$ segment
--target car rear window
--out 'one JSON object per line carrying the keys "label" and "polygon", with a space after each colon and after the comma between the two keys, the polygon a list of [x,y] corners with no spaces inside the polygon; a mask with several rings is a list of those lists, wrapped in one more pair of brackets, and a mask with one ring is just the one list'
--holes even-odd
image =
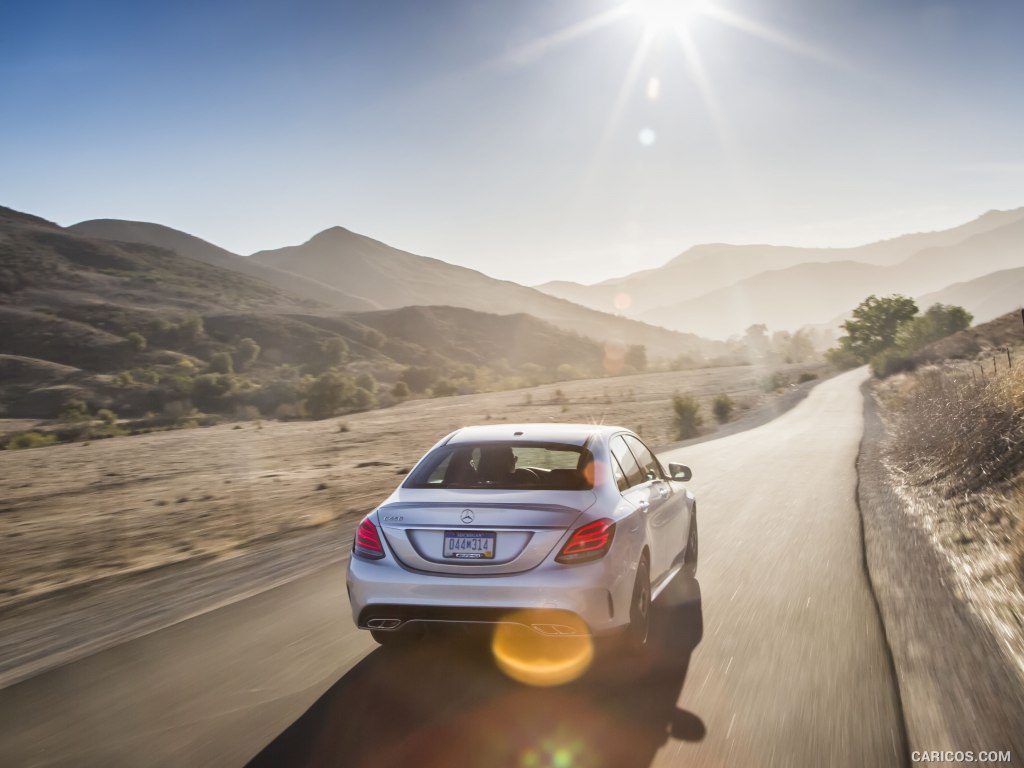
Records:
{"label": "car rear window", "polygon": [[430,453],[407,478],[402,487],[413,488],[491,489],[498,490],[529,489],[558,490],[587,490],[593,487],[593,455],[584,447],[554,443],[492,442],[439,447]]}

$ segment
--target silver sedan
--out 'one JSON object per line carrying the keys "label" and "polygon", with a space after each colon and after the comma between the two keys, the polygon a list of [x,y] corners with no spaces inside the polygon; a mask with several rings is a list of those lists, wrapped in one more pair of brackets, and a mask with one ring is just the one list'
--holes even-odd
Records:
{"label": "silver sedan", "polygon": [[692,475],[687,467],[671,463],[666,470],[636,434],[624,428],[578,424],[504,424],[462,428],[440,440],[416,465],[390,497],[359,523],[346,579],[355,623],[384,645],[408,643],[432,623],[517,624],[542,635],[585,635],[620,638],[639,651],[647,645],[652,600],[675,578],[695,579],[698,549],[695,499],[683,485]]}

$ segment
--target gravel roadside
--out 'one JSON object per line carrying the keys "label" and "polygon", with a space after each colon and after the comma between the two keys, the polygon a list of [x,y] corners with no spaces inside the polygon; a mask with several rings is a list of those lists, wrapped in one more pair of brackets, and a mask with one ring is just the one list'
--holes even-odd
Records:
{"label": "gravel roadside", "polygon": [[887,635],[902,701],[910,751],[978,752],[992,750],[1011,750],[1013,764],[1024,764],[1024,693],[1014,666],[985,625],[954,595],[954,576],[947,561],[935,551],[926,533],[914,524],[888,480],[881,456],[884,428],[868,383],[864,384],[865,432],[857,464],[859,480],[858,493],[863,520],[866,562]]}

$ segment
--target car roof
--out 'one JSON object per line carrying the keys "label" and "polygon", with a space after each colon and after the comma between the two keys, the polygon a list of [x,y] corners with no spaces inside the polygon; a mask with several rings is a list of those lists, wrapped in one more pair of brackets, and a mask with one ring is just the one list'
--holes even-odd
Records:
{"label": "car roof", "polygon": [[594,437],[601,436],[605,438],[617,432],[628,431],[621,427],[573,423],[539,423],[503,424],[468,426],[458,430],[451,435],[446,444],[461,444],[498,441],[547,442],[582,446]]}

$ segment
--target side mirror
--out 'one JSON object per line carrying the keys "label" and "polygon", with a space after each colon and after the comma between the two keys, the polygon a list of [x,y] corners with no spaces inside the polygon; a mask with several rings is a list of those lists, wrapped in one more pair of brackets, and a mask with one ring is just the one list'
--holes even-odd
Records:
{"label": "side mirror", "polygon": [[689,481],[692,477],[692,472],[689,467],[681,464],[673,463],[669,463],[668,468],[671,479],[684,482]]}

